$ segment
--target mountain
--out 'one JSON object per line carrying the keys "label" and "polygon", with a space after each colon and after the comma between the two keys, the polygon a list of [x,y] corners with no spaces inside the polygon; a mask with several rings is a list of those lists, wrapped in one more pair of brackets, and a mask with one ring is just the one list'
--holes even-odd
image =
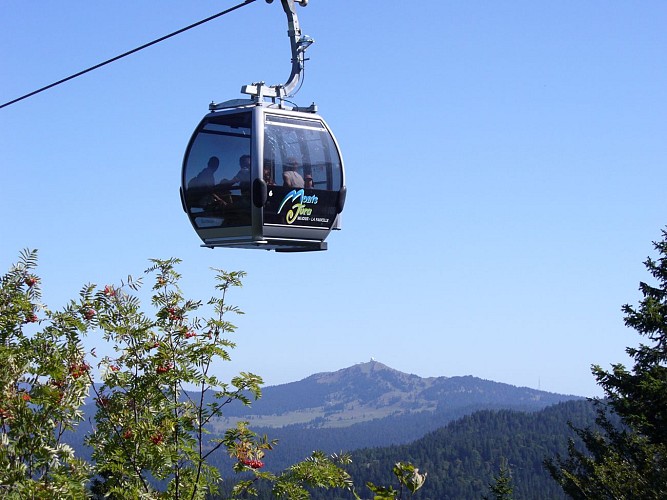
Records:
{"label": "mountain", "polygon": [[[480,410],[510,410],[534,412],[563,401],[581,399],[577,396],[557,394],[485,380],[473,376],[439,377],[424,378],[395,370],[377,361],[372,360],[333,372],[318,373],[296,382],[263,388],[261,398],[250,407],[235,403],[223,407],[224,416],[212,422],[210,438],[218,437],[240,420],[249,421],[251,429],[261,435],[265,434],[271,439],[279,439],[279,444],[264,460],[268,470],[279,471],[307,457],[314,449],[329,453],[409,443],[455,420]],[[84,408],[86,419],[68,440],[82,457],[88,457],[91,452],[82,445],[83,435],[90,430],[95,411],[94,403],[90,399]],[[231,463],[224,453],[212,454],[213,462],[224,474],[231,473]]]}
{"label": "mountain", "polygon": [[[536,411],[563,401],[581,399],[577,396],[556,394],[485,380],[471,376],[422,378],[416,375],[403,373],[376,361],[371,361],[333,372],[315,374],[300,381],[265,388],[261,399],[250,408],[237,405],[225,409],[225,417],[217,420],[212,429],[213,434],[220,434],[240,420],[249,421],[251,430],[280,441],[278,445],[265,459],[268,469],[277,471],[305,458],[315,449],[329,453],[408,443],[457,419],[480,410],[497,410]],[[219,465],[223,471],[230,465],[222,457]]]}
{"label": "mountain", "polygon": [[251,408],[238,406],[228,408],[220,424],[227,427],[240,419],[262,427],[280,427],[297,424],[307,427],[325,428],[330,427],[345,427],[379,419],[425,413],[434,414],[459,410],[470,413],[470,408],[495,407],[537,410],[559,402],[577,398],[577,396],[557,394],[485,380],[470,376],[456,377],[433,377],[425,378],[401,372],[376,361],[372,360],[333,372],[319,373],[297,382],[263,388],[261,399],[253,404]]}
{"label": "mountain", "polygon": [[577,399],[577,396],[557,394],[485,380],[470,376],[422,378],[416,375],[403,373],[376,361],[366,362],[336,371],[316,374],[297,382],[263,388],[262,399],[253,404],[252,408],[237,406],[226,409],[225,416],[219,423],[222,427],[228,427],[240,419],[249,421],[252,426],[274,428],[297,424],[307,428],[340,428],[385,418],[424,414],[433,415],[441,413],[470,413],[473,409],[490,408],[511,408],[525,410],[538,410],[561,401]]}

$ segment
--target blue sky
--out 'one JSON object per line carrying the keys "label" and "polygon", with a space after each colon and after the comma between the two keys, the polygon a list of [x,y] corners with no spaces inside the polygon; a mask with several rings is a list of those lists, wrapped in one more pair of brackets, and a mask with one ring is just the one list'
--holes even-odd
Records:
{"label": "blue sky", "polygon": [[[249,272],[243,288],[231,297],[247,314],[239,318],[233,362],[219,366],[221,377],[252,370],[272,386],[375,358],[396,369],[422,376],[472,375],[516,385],[582,395],[599,395],[589,365],[626,361],[624,347],[639,342],[638,334],[623,327],[621,304],[639,301],[638,282],[649,278],[642,264],[666,224],[667,138],[667,5],[663,2],[440,2],[361,2],[313,0],[298,12],[303,32],[313,37],[303,88],[294,100],[303,106],[315,101],[340,143],[346,165],[348,192],[342,231],[330,235],[328,252],[286,255],[260,251],[204,249],[181,208],[178,193],[183,152],[209,102],[241,97],[240,86],[254,81],[285,82],[291,66],[285,20],[280,4],[257,1],[231,14],[0,111],[0,235],[0,264],[5,271],[23,248],[39,248],[44,300],[52,307],[63,306],[87,281],[103,285],[141,274],[151,258],[181,257],[185,293],[203,299],[212,294],[212,267]],[[232,2],[153,0],[132,3],[71,1],[64,3],[5,0],[0,18],[0,102],[6,102],[230,7]]]}

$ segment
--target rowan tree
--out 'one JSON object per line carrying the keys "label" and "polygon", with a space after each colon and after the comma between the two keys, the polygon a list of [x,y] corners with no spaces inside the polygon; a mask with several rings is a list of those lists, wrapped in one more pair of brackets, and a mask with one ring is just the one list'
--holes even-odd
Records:
{"label": "rowan tree", "polygon": [[[214,376],[213,365],[229,361],[236,329],[229,316],[243,312],[226,300],[231,289],[241,286],[245,273],[215,269],[215,295],[205,302],[186,298],[179,287],[178,259],[154,260],[146,273],[153,279],[150,314],[143,309],[139,294],[143,280],[130,278],[117,284],[87,285],[60,311],[54,312],[40,302],[40,279],[36,273],[37,251],[24,251],[0,283],[0,499],[80,499],[84,498],[203,499],[216,494],[221,481],[220,472],[208,462],[213,453],[224,452],[234,459],[234,471],[246,474],[233,487],[234,498],[257,494],[259,484],[267,485],[275,498],[308,499],[312,488],[338,488],[357,498],[350,475],[343,468],[350,460],[347,454],[327,456],[319,452],[277,474],[262,470],[276,442],[255,433],[243,421],[217,437],[211,435],[213,426],[230,404],[249,405],[261,396],[262,379],[258,375],[242,372],[226,383]],[[82,408],[89,393],[96,404],[93,430],[84,440],[92,449],[92,461],[81,460],[66,442],[67,431],[76,431],[84,415]],[[399,464],[393,469],[401,485],[414,493],[426,477],[410,464]],[[86,335],[93,340],[93,349],[84,348]]]}
{"label": "rowan tree", "polygon": [[0,279],[0,498],[14,499],[37,498],[83,498],[91,467],[87,463],[75,457],[74,451],[63,439],[65,432],[74,429],[84,416],[80,409],[87,393],[89,365],[85,360],[82,338],[92,326],[81,303],[73,301],[61,311],[55,312],[41,304],[40,278],[35,274],[36,251],[23,251],[18,262]]}

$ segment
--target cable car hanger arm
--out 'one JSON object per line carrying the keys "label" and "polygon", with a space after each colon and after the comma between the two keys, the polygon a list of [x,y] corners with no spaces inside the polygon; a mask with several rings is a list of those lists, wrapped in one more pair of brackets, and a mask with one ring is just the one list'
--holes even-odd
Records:
{"label": "cable car hanger arm", "polygon": [[[286,83],[276,85],[268,86],[263,82],[253,83],[249,85],[245,85],[241,88],[241,92],[253,96],[253,100],[260,101],[265,97],[276,99],[284,99],[289,97],[296,88],[302,78],[304,67],[306,49],[313,43],[313,39],[307,36],[302,35],[296,11],[295,3],[305,7],[309,0],[280,0],[287,18],[288,26],[288,34],[290,41],[292,60],[291,72]],[[225,103],[217,104],[212,103],[209,107],[211,111],[223,108]],[[273,3],[273,0],[266,0],[267,3]],[[315,112],[315,108],[309,111]]]}

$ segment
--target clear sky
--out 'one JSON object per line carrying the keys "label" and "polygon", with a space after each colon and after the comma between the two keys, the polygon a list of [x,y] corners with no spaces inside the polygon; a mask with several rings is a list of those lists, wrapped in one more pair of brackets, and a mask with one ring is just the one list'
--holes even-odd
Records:
{"label": "clear sky", "polygon": [[[624,347],[638,343],[639,335],[623,326],[621,305],[639,301],[638,282],[649,278],[642,264],[666,224],[667,146],[667,3],[662,1],[462,2],[378,2],[315,0],[298,11],[303,32],[313,37],[303,88],[294,100],[303,106],[315,101],[340,143],[345,158],[348,192],[342,231],[330,235],[328,252],[297,254],[203,248],[181,207],[178,193],[183,152],[208,103],[241,97],[240,86],[252,82],[283,83],[290,72],[290,57],[285,18],[279,3],[257,1],[231,14],[0,111],[0,265],[4,273],[23,248],[39,248],[44,299],[53,309],[64,305],[87,281],[103,285],[142,274],[150,258],[180,257],[186,295],[208,299],[214,282],[209,267],[248,271],[244,286],[230,298],[247,313],[239,318],[233,362],[219,367],[222,376],[253,370],[271,385],[297,380],[319,371],[332,371],[374,358],[398,370],[423,376],[471,375],[516,385],[582,395],[599,395],[589,365],[626,361]],[[235,3],[181,0],[32,2],[3,0],[0,21],[0,102],[6,102],[230,7]]]}

